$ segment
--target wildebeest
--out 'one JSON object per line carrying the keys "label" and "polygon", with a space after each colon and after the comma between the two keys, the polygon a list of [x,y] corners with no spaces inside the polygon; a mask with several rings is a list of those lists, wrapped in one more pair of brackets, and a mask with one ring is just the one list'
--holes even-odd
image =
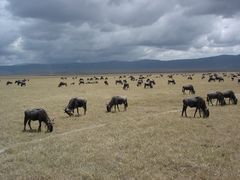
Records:
{"label": "wildebeest", "polygon": [[216,104],[217,105],[219,101],[220,105],[224,106],[222,105],[226,105],[225,99],[224,98],[223,93],[222,93],[218,91],[214,92],[212,92],[207,94],[207,101],[209,106],[209,101],[213,106],[212,99],[217,99]]}
{"label": "wildebeest", "polygon": [[104,82],[105,85],[109,85],[108,81],[106,79]]}
{"label": "wildebeest", "polygon": [[218,76],[217,75],[216,80],[220,81],[218,82],[224,81],[224,78],[220,76]]}
{"label": "wildebeest", "polygon": [[22,82],[20,83],[21,87],[23,86],[26,86],[26,82]]}
{"label": "wildebeest", "polygon": [[47,127],[47,131],[52,132],[53,130],[53,120],[50,120],[49,116],[48,115],[44,109],[40,108],[35,108],[37,109],[27,110],[25,111],[24,114],[25,115],[24,120],[24,127],[23,131],[26,131],[26,124],[28,123],[30,130],[32,130],[31,126],[31,122],[32,120],[34,121],[38,120],[39,122],[38,132],[39,131],[41,131],[41,123],[43,122],[45,123]]}
{"label": "wildebeest", "polygon": [[79,109],[77,108],[82,107],[83,107],[84,111],[84,115],[86,114],[87,108],[87,100],[82,98],[76,97],[72,98],[71,98],[66,108],[64,109],[65,113],[66,113],[70,116],[72,116],[74,113],[74,109],[77,109],[78,117],[79,115]]}
{"label": "wildebeest", "polygon": [[224,91],[223,94],[224,98],[229,98],[229,105],[231,100],[232,102],[232,103],[236,105],[238,101],[238,100],[235,95],[233,91],[231,90],[226,90],[228,91]]}
{"label": "wildebeest", "polygon": [[151,87],[149,88],[153,88],[153,86],[151,82],[148,82],[144,83],[144,88]]}
{"label": "wildebeest", "polygon": [[140,78],[137,83],[137,86],[141,86],[143,82],[142,78],[141,80]]}
{"label": "wildebeest", "polygon": [[190,76],[186,79],[193,80],[191,76]]}
{"label": "wildebeest", "polygon": [[7,80],[6,85],[14,84],[10,81],[8,81]]}
{"label": "wildebeest", "polygon": [[174,79],[170,79],[169,81],[168,79],[168,84],[176,84],[176,83]]}
{"label": "wildebeest", "polygon": [[201,112],[203,112],[203,118],[205,118],[209,117],[209,111],[203,98],[198,96],[197,97],[189,98],[183,100],[182,117],[185,112],[185,116],[187,117],[187,115],[186,111],[188,106],[191,108],[196,107],[195,113],[194,114],[194,118],[197,112],[198,110],[199,112],[200,118],[201,116]]}
{"label": "wildebeest", "polygon": [[124,106],[124,108],[125,112],[128,106],[128,102],[126,97],[117,96],[113,96],[110,102],[106,105],[107,111],[107,112],[111,112],[112,107],[114,106],[115,112],[116,110],[116,106],[119,112],[120,111],[119,106],[117,106],[123,104]]}
{"label": "wildebeest", "polygon": [[185,90],[189,90],[189,94],[192,93],[190,94],[195,94],[195,91],[193,86],[191,85],[185,85],[182,87],[182,91],[185,95]]}
{"label": "wildebeest", "polygon": [[214,81],[214,83],[216,79],[213,77],[209,77],[208,82]]}
{"label": "wildebeest", "polygon": [[115,82],[116,86],[117,84],[121,84],[122,85],[123,84],[122,80],[116,80]]}
{"label": "wildebeest", "polygon": [[240,83],[240,79],[238,79],[238,85]]}
{"label": "wildebeest", "polygon": [[79,80],[79,85],[82,84],[84,84],[84,80],[82,79]]}
{"label": "wildebeest", "polygon": [[63,86],[67,86],[67,83],[63,82],[60,82],[58,86],[59,87]]}
{"label": "wildebeest", "polygon": [[129,89],[129,84],[128,83],[124,83],[123,88],[125,90]]}
{"label": "wildebeest", "polygon": [[75,82],[73,82],[69,85],[75,85]]}

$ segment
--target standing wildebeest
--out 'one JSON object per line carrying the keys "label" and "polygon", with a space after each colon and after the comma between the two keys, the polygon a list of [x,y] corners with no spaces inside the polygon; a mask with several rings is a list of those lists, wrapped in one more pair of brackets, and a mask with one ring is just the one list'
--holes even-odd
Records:
{"label": "standing wildebeest", "polygon": [[74,109],[78,108],[77,109],[78,117],[79,115],[79,111],[78,107],[83,107],[84,111],[84,115],[86,114],[87,108],[87,100],[81,98],[75,97],[76,98],[71,98],[66,108],[64,109],[65,113],[66,113],[70,116],[72,116],[74,113]]}
{"label": "standing wildebeest", "polygon": [[185,90],[189,90],[189,94],[192,93],[190,94],[195,94],[195,91],[192,85],[185,85],[182,87],[182,91],[185,95]]}
{"label": "standing wildebeest", "polygon": [[116,86],[117,84],[121,84],[122,85],[123,84],[122,80],[116,80],[115,82]]}
{"label": "standing wildebeest", "polygon": [[24,86],[26,86],[26,82],[22,82],[20,83],[22,88],[23,85]]}
{"label": "standing wildebeest", "polygon": [[231,90],[226,90],[228,91],[224,91],[223,94],[224,98],[229,98],[229,105],[231,100],[232,102],[232,103],[236,105],[238,100],[235,95],[233,91]]}
{"label": "standing wildebeest", "polygon": [[124,108],[125,112],[128,106],[127,98],[125,97],[117,96],[113,96],[110,102],[106,105],[107,111],[107,112],[111,112],[112,107],[114,106],[115,112],[116,110],[116,106],[119,112],[120,110],[118,105],[121,104],[119,105],[123,104],[124,106]]}
{"label": "standing wildebeest", "polygon": [[207,101],[209,106],[209,101],[213,106],[212,99],[217,99],[216,104],[217,105],[219,101],[220,105],[224,106],[222,105],[226,105],[226,103],[224,99],[223,93],[222,93],[218,91],[214,92],[212,92],[207,94]]}
{"label": "standing wildebeest", "polygon": [[209,77],[208,82],[214,81],[214,83],[216,79],[213,77]]}
{"label": "standing wildebeest", "polygon": [[43,121],[46,125],[48,129],[47,131],[52,132],[53,130],[53,120],[50,120],[50,119],[47,114],[45,110],[41,108],[36,108],[38,109],[27,110],[23,113],[25,114],[24,121],[24,130],[22,131],[26,131],[26,124],[28,123],[30,130],[32,130],[31,125],[31,120],[35,121],[38,120],[39,122],[38,132],[39,131],[41,131],[41,124]]}
{"label": "standing wildebeest", "polygon": [[191,76],[190,76],[186,79],[193,80]]}
{"label": "standing wildebeest", "polygon": [[240,79],[238,79],[238,84],[240,84]]}
{"label": "standing wildebeest", "polygon": [[153,87],[152,83],[148,82],[144,83],[144,88],[148,87],[153,88]]}
{"label": "standing wildebeest", "polygon": [[6,84],[6,85],[13,84],[11,81],[7,81]]}
{"label": "standing wildebeest", "polygon": [[123,88],[125,90],[129,89],[129,84],[128,83],[124,83]]}
{"label": "standing wildebeest", "polygon": [[58,86],[59,87],[63,86],[67,86],[67,83],[63,82],[60,82]]}
{"label": "standing wildebeest", "polygon": [[142,78],[141,80],[140,78],[137,83],[137,86],[141,86],[143,82]]}
{"label": "standing wildebeest", "polygon": [[198,110],[199,112],[200,118],[201,116],[201,112],[203,112],[203,118],[209,117],[209,111],[203,98],[199,97],[194,97],[192,98],[184,99],[183,102],[182,117],[185,112],[185,116],[187,117],[187,115],[186,111],[188,106],[192,108],[195,107],[196,107],[195,113],[194,114],[194,118]]}
{"label": "standing wildebeest", "polygon": [[171,84],[176,84],[175,80],[174,79],[170,79],[169,81],[168,79],[168,85]]}

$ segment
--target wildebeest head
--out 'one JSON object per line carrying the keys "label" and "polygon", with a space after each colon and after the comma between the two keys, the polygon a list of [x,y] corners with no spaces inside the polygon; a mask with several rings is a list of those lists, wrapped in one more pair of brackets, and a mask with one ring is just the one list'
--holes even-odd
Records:
{"label": "wildebeest head", "polygon": [[74,115],[73,114],[71,110],[67,108],[65,108],[64,111],[66,113],[70,116]]}
{"label": "wildebeest head", "polygon": [[210,113],[209,114],[209,109],[207,108],[203,111],[204,113],[204,117],[203,115],[204,118],[208,118]]}
{"label": "wildebeest head", "polygon": [[235,98],[234,97],[233,102],[236,106],[238,101],[238,100],[239,99]]}
{"label": "wildebeest head", "polygon": [[107,112],[111,112],[111,106],[108,104],[106,104],[106,106]]}
{"label": "wildebeest head", "polygon": [[47,132],[52,132],[53,130],[54,119],[50,120],[52,121],[47,122],[46,126],[47,124],[47,130],[48,128]]}

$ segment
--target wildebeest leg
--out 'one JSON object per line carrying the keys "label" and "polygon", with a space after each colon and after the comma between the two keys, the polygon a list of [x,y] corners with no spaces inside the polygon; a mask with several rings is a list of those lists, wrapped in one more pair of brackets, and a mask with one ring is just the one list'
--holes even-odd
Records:
{"label": "wildebeest leg", "polygon": [[79,117],[79,110],[77,106],[77,113]]}
{"label": "wildebeest leg", "polygon": [[116,105],[114,105],[114,109],[116,113]]}
{"label": "wildebeest leg", "polygon": [[216,107],[218,105],[218,101],[220,103],[219,99],[217,99],[216,103]]}
{"label": "wildebeest leg", "polygon": [[31,125],[31,120],[29,120],[28,123],[30,130],[32,130]]}
{"label": "wildebeest leg", "polygon": [[194,114],[194,118],[197,112],[198,108],[197,106]]}
{"label": "wildebeest leg", "polygon": [[41,121],[39,121],[39,125],[38,130],[40,133],[41,129]]}
{"label": "wildebeest leg", "polygon": [[187,117],[187,113],[186,112],[187,106],[185,106],[183,105],[182,113],[182,117],[184,112],[185,112],[185,116]]}
{"label": "wildebeest leg", "polygon": [[24,120],[24,127],[23,131],[26,131],[26,125],[28,121],[28,119],[26,117]]}
{"label": "wildebeest leg", "polygon": [[117,103],[117,108],[119,112],[120,110],[118,104]]}

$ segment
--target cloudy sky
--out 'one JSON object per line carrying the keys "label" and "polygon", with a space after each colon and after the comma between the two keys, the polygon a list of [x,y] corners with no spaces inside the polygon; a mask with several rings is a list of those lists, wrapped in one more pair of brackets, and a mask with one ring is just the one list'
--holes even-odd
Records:
{"label": "cloudy sky", "polygon": [[225,54],[240,54],[240,0],[156,0],[40,0],[0,0],[0,65],[8,65],[26,63],[51,63],[74,62],[91,62],[115,60],[119,60],[128,61],[140,59],[158,59],[163,60],[204,57]]}

